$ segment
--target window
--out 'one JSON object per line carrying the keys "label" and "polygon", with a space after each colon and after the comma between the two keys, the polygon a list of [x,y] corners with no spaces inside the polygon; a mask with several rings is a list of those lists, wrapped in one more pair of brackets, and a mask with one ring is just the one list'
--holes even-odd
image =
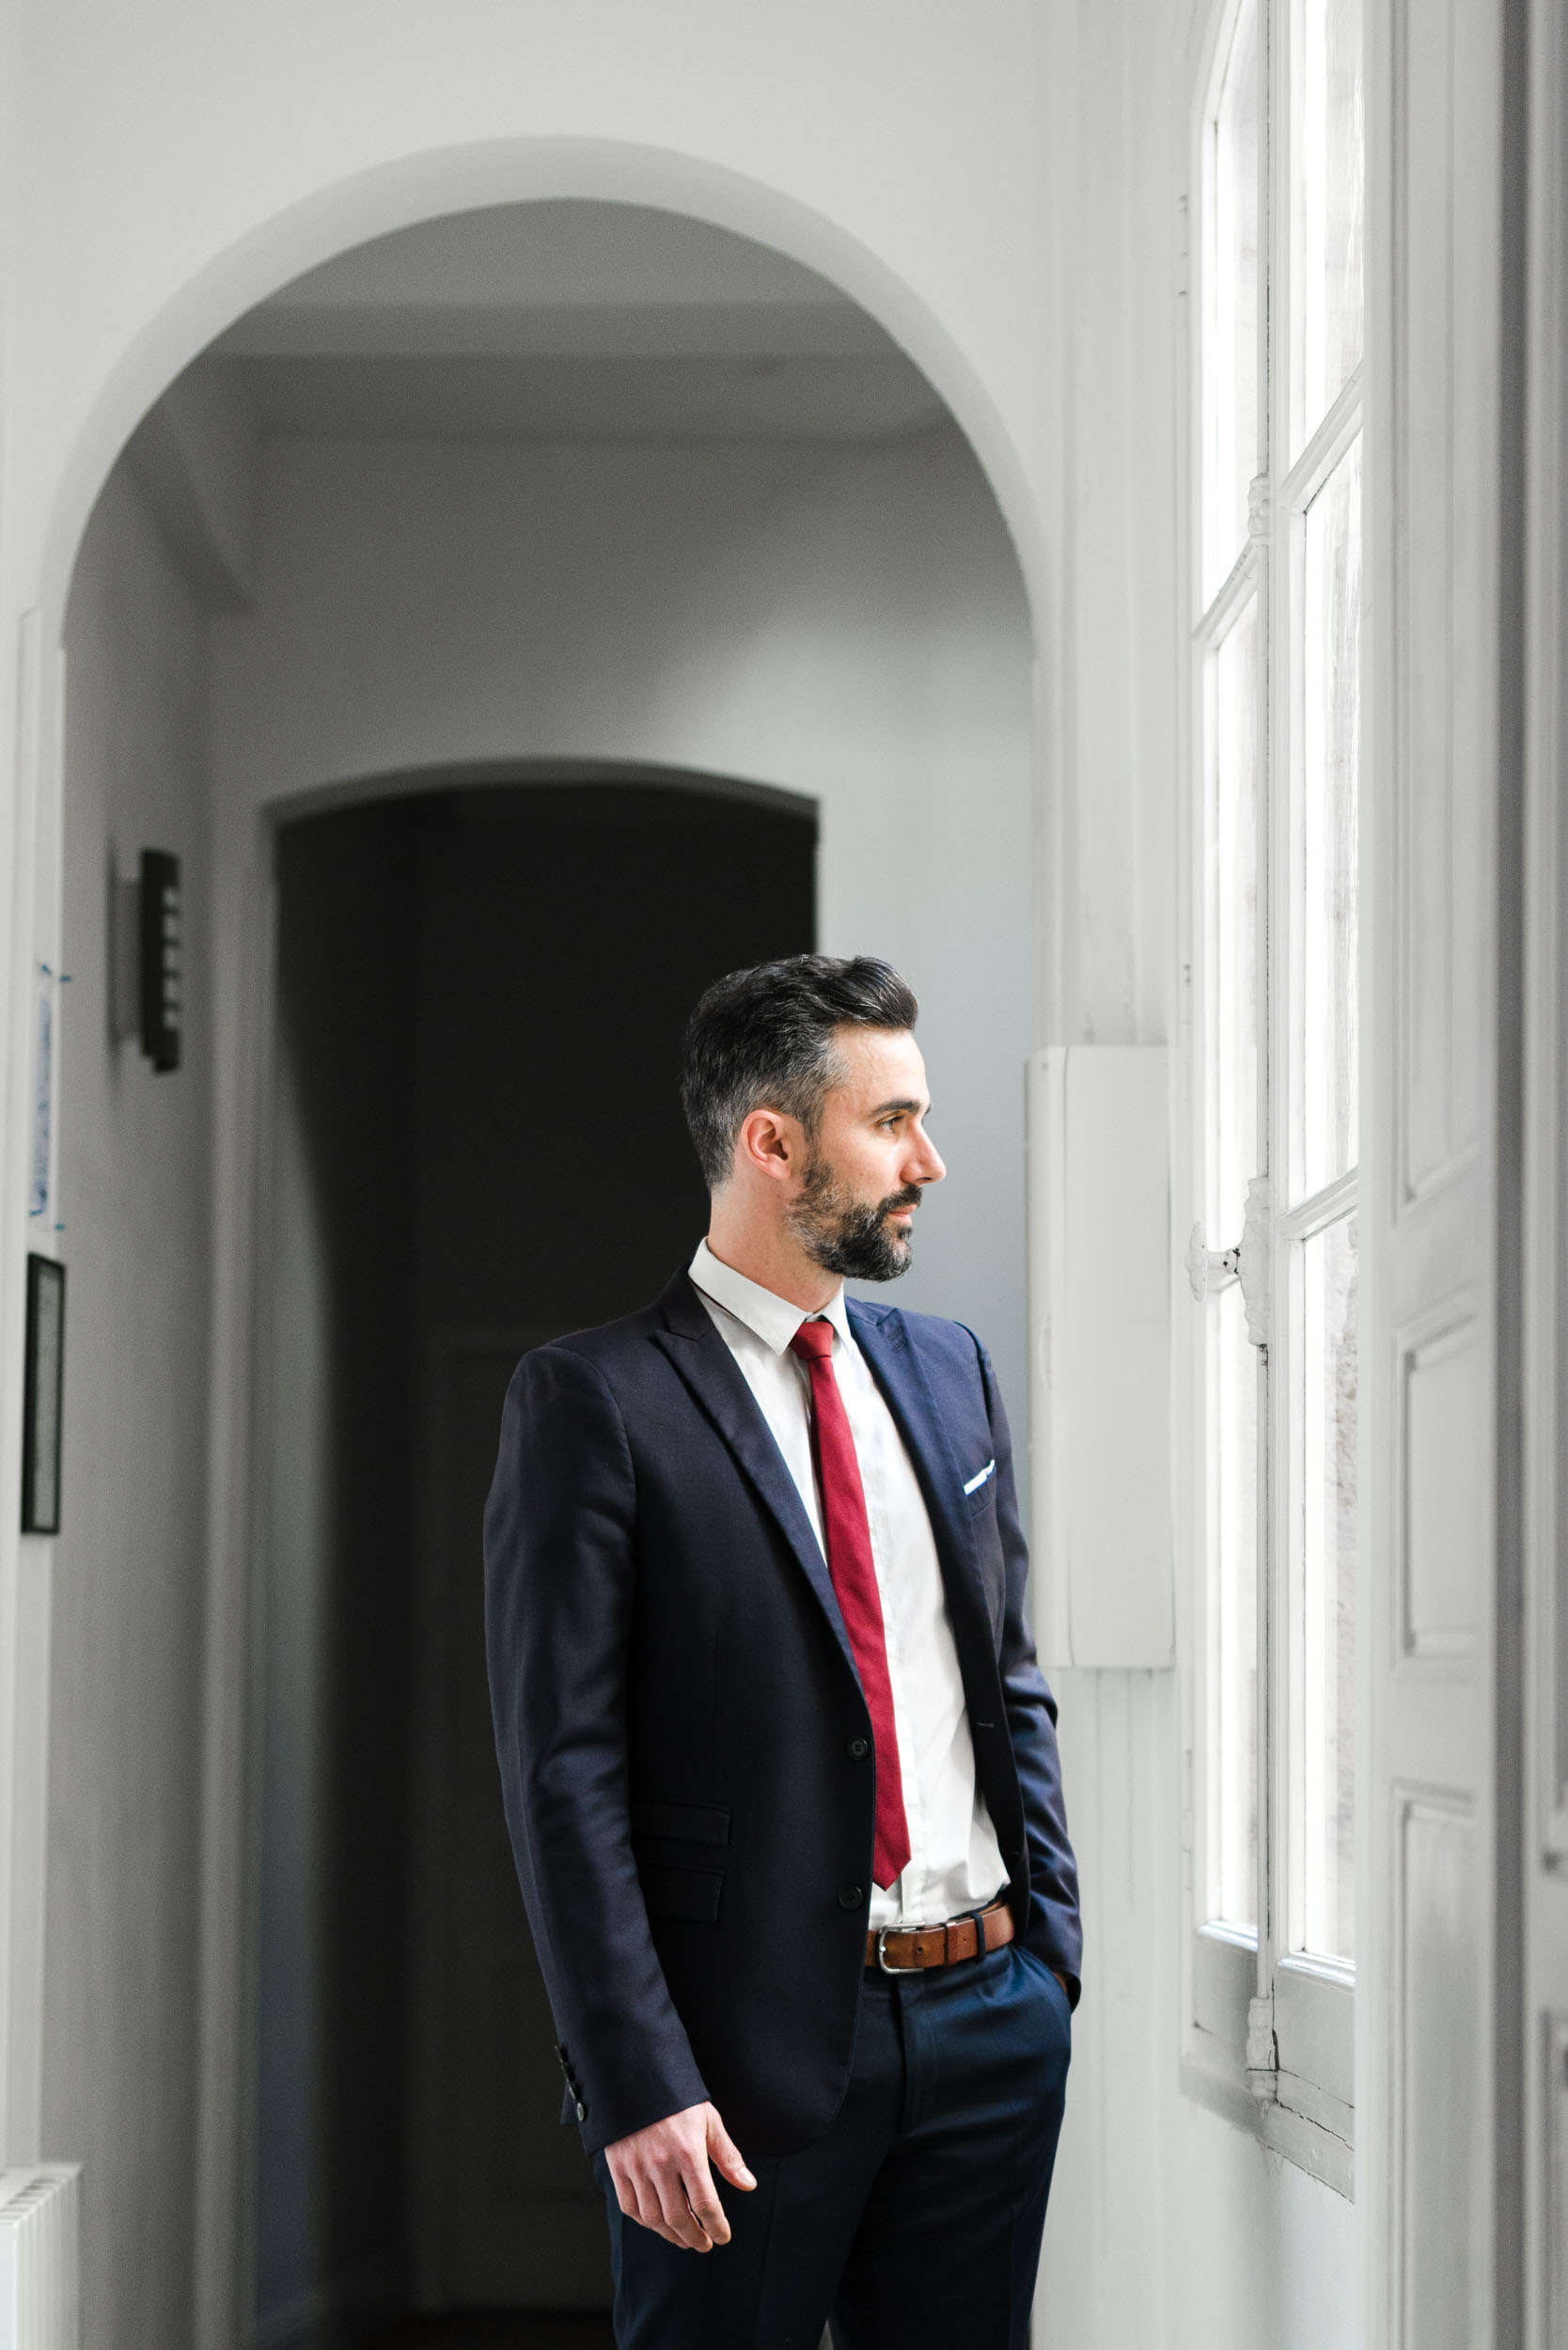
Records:
{"label": "window", "polygon": [[1184,923],[1186,1160],[1192,1206],[1190,1348],[1184,1408],[1192,1599],[1185,1716],[1191,1771],[1186,2068],[1193,2086],[1248,2110],[1283,2151],[1347,2185],[1352,2107],[1357,1396],[1358,833],[1363,118],[1362,0],[1235,0],[1215,19],[1196,113],[1189,682],[1192,723]]}

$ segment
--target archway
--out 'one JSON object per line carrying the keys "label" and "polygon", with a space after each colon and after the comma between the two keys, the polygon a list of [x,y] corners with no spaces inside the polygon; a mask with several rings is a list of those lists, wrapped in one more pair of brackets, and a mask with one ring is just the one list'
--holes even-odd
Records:
{"label": "archway", "polygon": [[877,321],[931,381],[980,463],[1007,526],[1035,615],[1044,612],[1048,575],[1038,509],[1018,448],[980,376],[948,328],[877,251],[769,183],[671,149],[594,138],[532,138],[423,151],[317,191],[309,199],[261,224],[192,279],[141,331],[102,389],[54,496],[41,556],[39,600],[45,642],[58,634],[86,523],[113,465],[137,424],[185,368],[246,313],[298,277],[363,243],[410,227],[498,205],[568,200],[611,203],[669,212],[755,242],[815,272]]}
{"label": "archway", "polygon": [[[260,582],[250,609],[180,622],[166,556],[147,551],[127,469],[108,483],[72,613],[67,916],[80,933],[97,922],[106,845],[123,859],[144,822],[189,827],[191,901],[212,944],[192,970],[199,1058],[212,1098],[177,1152],[181,1216],[212,1231],[211,1258],[194,1252],[187,1280],[213,1332],[199,1452],[209,1482],[198,1518],[180,1521],[205,1580],[199,2050],[188,2093],[200,2102],[192,2220],[200,2322],[212,2340],[234,2339],[246,2311],[247,2014],[254,1996],[253,1679],[258,1541],[255,1232],[263,1211],[274,833],[278,821],[400,768],[449,778],[520,768],[577,777],[678,767],[808,792],[823,804],[823,942],[889,950],[928,995],[930,1047],[968,1189],[968,1236],[933,1222],[925,1302],[980,1317],[1021,1388],[1023,1340],[1016,1276],[1022,1208],[1016,1070],[1028,1040],[1029,621],[1014,555],[981,468],[945,412],[936,431],[867,449],[600,446],[565,450],[285,435],[269,455]],[[128,1105],[154,1140],[171,1094],[149,1096],[131,1065],[109,1058],[68,1110],[67,1133],[114,1152]],[[132,1150],[97,1207],[107,1259],[128,1221],[153,1218]],[[123,726],[183,661],[197,683],[127,761]],[[167,607],[164,637],[139,637],[138,582]],[[86,1614],[65,1627],[73,1655],[86,1643]],[[157,1274],[127,1260],[127,1295]],[[75,956],[83,1006],[95,977]],[[85,1272],[95,1236],[77,1223]]]}

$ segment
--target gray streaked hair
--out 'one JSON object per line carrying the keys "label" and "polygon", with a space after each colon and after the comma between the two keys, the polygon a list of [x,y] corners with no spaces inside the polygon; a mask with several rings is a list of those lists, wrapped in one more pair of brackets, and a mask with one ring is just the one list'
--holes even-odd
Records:
{"label": "gray streaked hair", "polygon": [[913,991],[890,965],[877,958],[799,955],[730,973],[705,990],[688,1021],[683,1046],[681,1092],[688,1126],[709,1189],[720,1187],[731,1171],[736,1136],[745,1117],[758,1107],[772,1107],[798,1120],[809,1136],[817,1131],[823,1099],[842,1073],[834,1047],[835,1031],[847,1026],[903,1032],[914,1027],[919,1009]]}

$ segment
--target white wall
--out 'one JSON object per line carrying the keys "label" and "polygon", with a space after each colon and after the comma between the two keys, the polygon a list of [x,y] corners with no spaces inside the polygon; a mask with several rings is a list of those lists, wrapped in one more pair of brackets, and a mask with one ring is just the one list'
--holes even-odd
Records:
{"label": "white wall", "polygon": [[[101,505],[83,553],[70,616],[64,939],[71,982],[63,992],[62,1244],[69,1266],[62,1531],[55,1548],[52,1712],[57,1733],[50,1779],[43,2081],[44,2142],[71,2148],[86,2162],[84,2339],[92,2350],[180,2342],[189,2335],[196,2159],[202,1653],[211,1285],[208,887],[209,807],[204,774],[204,664],[201,624],[133,490],[118,478]],[[180,854],[188,910],[186,1065],[165,1076],[109,1033],[109,890],[112,872],[133,873],[142,845]]]}
{"label": "white wall", "polygon": [[466,761],[578,759],[670,764],[787,787],[821,799],[820,938],[826,950],[884,952],[916,985],[949,1183],[922,1210],[918,1267],[898,1288],[899,1302],[971,1320],[986,1338],[1023,1420],[1022,1064],[1030,1043],[1029,654],[1018,570],[983,478],[957,435],[945,431],[882,453],[748,448],[543,447],[274,443],[262,475],[256,611],[216,622],[212,737],[215,787],[230,838],[259,804],[350,779]]}

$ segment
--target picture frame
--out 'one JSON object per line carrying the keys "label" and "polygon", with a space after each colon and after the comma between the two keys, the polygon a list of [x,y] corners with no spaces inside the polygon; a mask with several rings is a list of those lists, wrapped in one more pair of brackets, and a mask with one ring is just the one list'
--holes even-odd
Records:
{"label": "picture frame", "polygon": [[27,1259],[21,1528],[24,1533],[51,1535],[59,1532],[66,1268],[60,1261],[31,1252]]}

